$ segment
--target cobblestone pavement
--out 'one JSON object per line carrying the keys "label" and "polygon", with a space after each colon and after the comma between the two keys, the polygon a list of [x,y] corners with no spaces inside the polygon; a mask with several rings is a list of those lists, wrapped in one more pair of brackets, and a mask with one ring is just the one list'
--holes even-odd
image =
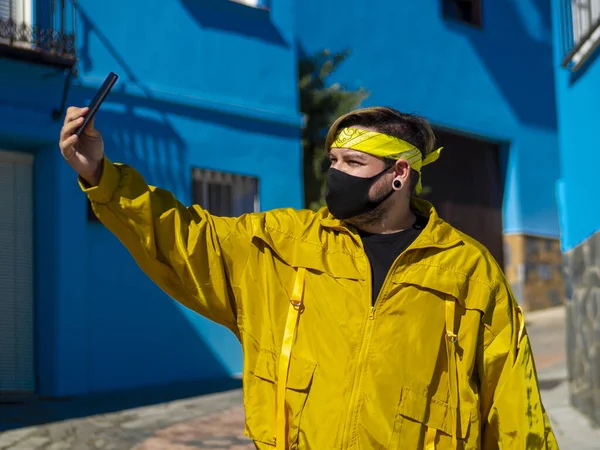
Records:
{"label": "cobblestone pavement", "polygon": [[255,448],[254,444],[243,435],[244,423],[244,413],[243,408],[239,406],[220,413],[210,415],[178,424],[159,430],[152,436],[137,446],[134,450],[161,450],[165,449],[176,450],[207,449],[251,450]]}
{"label": "cobblestone pavement", "polygon": [[[235,390],[225,393],[196,397],[108,414],[99,415],[0,433],[0,450],[195,450],[199,449],[224,450],[250,450],[256,447],[243,435],[244,425],[244,414],[241,405],[241,391]],[[588,420],[569,405],[567,387],[564,342],[564,309],[559,307],[537,313],[526,313],[527,327],[533,346],[544,402],[562,450],[585,450],[600,449],[600,430],[593,428]]]}
{"label": "cobblestone pavement", "polygon": [[243,412],[241,406],[242,398],[241,391],[235,390],[229,392],[192,398],[111,413],[8,431],[0,434],[0,450],[149,450],[153,449],[168,450],[212,449],[247,450],[255,447],[243,437]]}

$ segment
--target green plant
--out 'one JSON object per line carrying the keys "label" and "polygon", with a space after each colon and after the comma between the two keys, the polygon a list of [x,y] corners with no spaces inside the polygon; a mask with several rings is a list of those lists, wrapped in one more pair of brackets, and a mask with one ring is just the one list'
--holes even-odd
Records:
{"label": "green plant", "polygon": [[304,185],[304,195],[305,207],[315,210],[324,205],[325,179],[325,174],[328,163],[328,157],[324,147],[326,134],[329,127],[338,117],[358,107],[369,94],[362,88],[354,91],[345,89],[337,83],[329,84],[329,77],[350,54],[349,50],[331,54],[328,50],[323,50],[312,56],[299,61],[299,75],[300,109],[304,116],[305,123],[302,133]]}

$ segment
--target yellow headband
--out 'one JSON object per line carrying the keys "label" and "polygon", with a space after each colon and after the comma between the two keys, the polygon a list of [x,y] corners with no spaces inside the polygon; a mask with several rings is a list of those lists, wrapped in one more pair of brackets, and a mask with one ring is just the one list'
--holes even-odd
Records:
{"label": "yellow headband", "polygon": [[[354,150],[369,154],[373,156],[398,160],[402,158],[406,159],[409,163],[412,169],[421,174],[422,167],[434,162],[439,158],[442,148],[430,153],[423,158],[421,151],[413,145],[401,139],[381,133],[353,128],[344,128],[338,134],[330,148],[345,148]],[[422,191],[421,176],[415,189],[417,195]]]}

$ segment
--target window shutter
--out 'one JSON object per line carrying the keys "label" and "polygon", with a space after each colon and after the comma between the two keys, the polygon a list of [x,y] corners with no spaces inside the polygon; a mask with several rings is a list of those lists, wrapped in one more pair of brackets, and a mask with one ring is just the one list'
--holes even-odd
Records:
{"label": "window shutter", "polygon": [[34,359],[34,316],[33,221],[32,160],[29,156],[4,152],[0,152],[0,396],[4,394],[19,394],[30,393],[35,390]]}
{"label": "window shutter", "polygon": [[13,1],[12,10],[12,15],[11,12],[11,5],[10,0],[0,0],[0,19],[7,20],[11,17],[15,17],[16,13],[15,8],[15,4]]}
{"label": "window shutter", "polygon": [[210,213],[217,216],[232,216],[236,217],[246,213],[256,212],[260,210],[258,191],[258,178],[197,168],[192,168],[192,201],[204,208]]}

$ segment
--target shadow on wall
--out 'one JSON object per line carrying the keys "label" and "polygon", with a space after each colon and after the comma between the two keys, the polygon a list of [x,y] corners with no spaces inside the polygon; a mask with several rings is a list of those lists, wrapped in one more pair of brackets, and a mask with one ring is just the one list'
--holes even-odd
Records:
{"label": "shadow on wall", "polygon": [[445,21],[448,27],[467,36],[515,114],[523,123],[547,129],[556,129],[557,125],[551,28],[551,4],[546,0],[511,0],[507,2],[485,2],[483,12],[483,30],[451,21]]}
{"label": "shadow on wall", "polygon": [[[188,148],[166,116],[165,112],[154,110],[157,106],[156,102],[149,103],[141,99],[136,99],[126,95],[115,93],[107,105],[113,104],[124,108],[123,112],[118,112],[107,110],[98,115],[98,127],[103,133],[106,148],[111,160],[125,163],[135,168],[153,185],[166,188],[180,196],[187,194],[190,180],[187,168],[187,159]],[[152,112],[153,117],[140,116],[136,110],[141,107]]]}
{"label": "shadow on wall", "polygon": [[[159,106],[161,120],[165,126],[169,127],[171,135],[177,135],[166,114],[173,114],[188,117],[198,121],[216,123],[249,132],[287,138],[297,138],[299,132],[296,126],[277,123],[271,123],[264,120],[214,110],[202,109],[196,106],[191,106],[155,99],[150,89],[148,89],[127,63],[124,57],[119,53],[105,33],[97,27],[82,7],[78,4],[77,9],[81,18],[81,47],[79,51],[79,55],[84,71],[89,72],[93,70],[94,63],[89,50],[90,35],[95,35],[115,60],[120,68],[114,70],[124,73],[127,79],[138,87],[144,94],[144,98],[137,98],[133,103],[130,96],[126,95],[117,83],[110,96],[111,101],[123,104],[132,108],[137,107],[155,109]],[[206,17],[210,17],[211,6],[198,3],[189,6],[187,2],[183,2],[188,6],[196,8],[199,15],[205,8],[208,12]],[[230,3],[236,7],[251,10],[256,9],[228,1],[221,1],[218,3]],[[256,14],[268,14],[268,11],[256,10]],[[220,20],[232,19],[232,17],[223,15]],[[93,95],[92,91],[89,96]]]}
{"label": "shadow on wall", "polygon": [[271,12],[265,9],[256,8],[232,1],[226,0],[205,0],[201,2],[197,1],[181,0],[184,7],[201,27],[217,29],[258,39],[288,48],[289,45],[272,21]]}

